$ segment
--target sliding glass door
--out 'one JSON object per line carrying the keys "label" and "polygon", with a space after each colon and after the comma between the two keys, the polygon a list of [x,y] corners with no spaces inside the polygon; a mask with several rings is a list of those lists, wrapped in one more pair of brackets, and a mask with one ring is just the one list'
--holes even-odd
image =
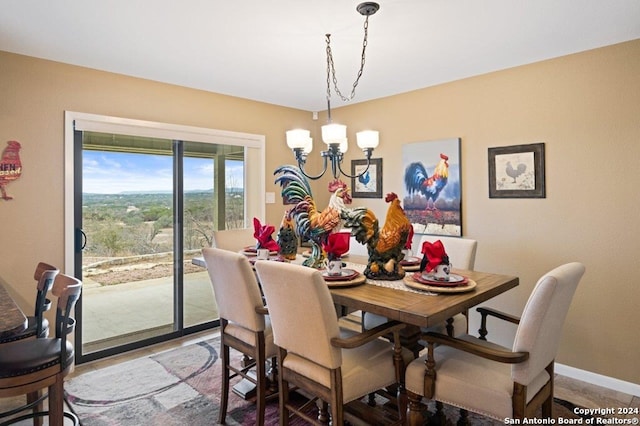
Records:
{"label": "sliding glass door", "polygon": [[191,262],[193,258],[201,255],[201,249],[211,245],[213,230],[245,227],[248,205],[245,188],[247,148],[241,145],[189,141],[76,129],[74,133],[75,145],[74,207],[75,247],[74,261],[76,274],[84,283],[83,294],[77,306],[78,329],[76,335],[78,362],[88,361],[218,325],[217,307],[207,271]]}

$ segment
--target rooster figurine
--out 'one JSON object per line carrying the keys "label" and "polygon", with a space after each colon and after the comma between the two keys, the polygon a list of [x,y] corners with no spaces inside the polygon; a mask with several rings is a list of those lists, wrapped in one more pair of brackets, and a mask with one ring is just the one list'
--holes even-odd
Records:
{"label": "rooster figurine", "polygon": [[367,246],[369,256],[368,263],[363,275],[371,279],[386,280],[396,280],[404,277],[405,272],[400,263],[404,256],[402,252],[412,228],[411,224],[400,204],[397,194],[389,193],[385,198],[386,203],[390,203],[383,227],[380,230],[378,220],[372,211],[366,208],[347,209],[343,210],[342,217],[345,221],[344,226],[352,229],[352,234],[358,242]]}
{"label": "rooster figurine", "polygon": [[9,196],[6,192],[5,186],[9,183],[17,179],[21,176],[22,168],[19,152],[21,147],[20,143],[16,141],[8,141],[7,145],[2,154],[0,161],[0,190],[2,199],[6,200],[10,200],[14,197]]}
{"label": "rooster figurine", "polygon": [[326,242],[328,235],[339,231],[342,226],[341,214],[346,204],[351,204],[351,198],[347,184],[337,179],[329,183],[329,190],[332,194],[328,205],[323,211],[318,211],[307,179],[297,166],[284,165],[274,170],[274,175],[279,175],[274,182],[282,186],[282,196],[290,202],[296,204],[289,213],[295,224],[296,233],[304,240],[308,239],[312,245],[311,256],[305,260],[304,265],[319,268],[324,267],[326,257],[322,249],[322,244]]}
{"label": "rooster figurine", "polygon": [[449,173],[448,156],[441,153],[439,162],[436,166],[432,175],[430,177],[422,163],[418,162],[411,163],[406,169],[405,174],[405,184],[409,195],[415,192],[422,194],[427,200],[427,209],[436,210],[435,203],[443,189],[447,184]]}

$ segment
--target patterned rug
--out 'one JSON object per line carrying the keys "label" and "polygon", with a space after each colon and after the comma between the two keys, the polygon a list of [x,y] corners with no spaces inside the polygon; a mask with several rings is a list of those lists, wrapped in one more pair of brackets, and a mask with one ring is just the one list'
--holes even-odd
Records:
{"label": "patterned rug", "polygon": [[[129,361],[77,376],[65,382],[65,391],[67,403],[76,414],[84,426],[103,426],[181,425],[198,426],[217,424],[220,396],[220,383],[219,338],[189,345],[162,353]],[[255,405],[230,392],[226,424],[231,425],[255,424]],[[278,424],[277,398],[266,409],[266,424]],[[241,354],[235,354],[239,360]],[[237,383],[238,378],[231,383]]]}
{"label": "patterned rug", "polygon": [[[151,356],[140,358],[82,374],[66,381],[65,390],[67,403],[76,414],[84,426],[110,426],[179,425],[200,426],[217,424],[220,395],[220,381],[219,340],[215,339],[189,345]],[[226,425],[255,425],[255,405],[230,392]],[[277,398],[267,404],[265,425],[277,425],[279,417]],[[556,400],[555,415],[565,418],[574,418],[571,404],[565,401]],[[505,423],[491,420],[470,413],[471,425],[496,425]],[[458,417],[457,409],[445,405],[446,424],[455,424]],[[307,425],[296,417],[290,424],[296,426]],[[306,402],[303,397],[296,396],[300,405]],[[235,356],[239,359],[240,355],[236,351]]]}

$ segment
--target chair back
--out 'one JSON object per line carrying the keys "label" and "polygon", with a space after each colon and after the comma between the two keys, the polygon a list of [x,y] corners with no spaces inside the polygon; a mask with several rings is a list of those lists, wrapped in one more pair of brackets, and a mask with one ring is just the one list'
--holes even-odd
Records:
{"label": "chair back", "polygon": [[34,316],[35,316],[37,326],[36,335],[41,336],[43,332],[43,316],[44,312],[50,310],[51,302],[47,297],[48,292],[51,290],[56,277],[59,273],[59,269],[53,266],[43,262],[39,262],[35,270],[34,278],[37,282],[37,291]]}
{"label": "chair back", "polygon": [[212,285],[220,317],[226,319],[252,331],[265,331],[264,315],[256,313],[256,307],[264,306],[259,286],[252,268],[246,256],[237,252],[215,248],[203,248],[202,251]]}
{"label": "chair back", "polygon": [[520,384],[527,385],[544,369],[555,359],[559,344],[564,322],[577,286],[586,268],[580,263],[575,262],[563,265],[552,270],[539,279],[532,292],[526,304],[520,320],[513,345],[513,351],[529,351],[529,360],[512,366],[512,379]]}
{"label": "chair back", "polygon": [[342,363],[341,350],[331,345],[331,339],[339,336],[338,320],[333,301],[328,288],[320,272],[316,269],[288,263],[268,261],[259,261],[255,266],[266,299],[274,335],[274,343],[288,352],[309,360],[326,368],[333,369],[339,367]]}
{"label": "chair back", "polygon": [[213,232],[213,242],[212,247],[231,251],[238,252],[248,246],[256,246],[256,240],[254,237],[254,230],[250,228],[241,229],[219,230]]}
{"label": "chair back", "polygon": [[414,251],[418,257],[422,256],[421,252],[423,243],[427,241],[432,243],[440,239],[442,243],[453,267],[455,268],[467,270],[474,270],[477,245],[477,240],[464,238],[429,235],[423,235],[418,246]]}
{"label": "chair back", "polygon": [[60,357],[60,361],[61,369],[65,369],[73,360],[73,346],[67,342],[67,337],[75,328],[75,320],[72,316],[75,305],[80,296],[82,288],[82,282],[76,278],[65,274],[58,274],[55,279],[52,289],[52,294],[58,298],[56,311],[55,332],[56,339],[60,339],[61,346]]}

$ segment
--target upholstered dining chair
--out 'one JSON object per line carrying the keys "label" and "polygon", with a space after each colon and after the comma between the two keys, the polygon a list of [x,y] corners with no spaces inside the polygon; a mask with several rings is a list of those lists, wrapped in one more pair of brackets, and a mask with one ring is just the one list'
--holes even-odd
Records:
{"label": "upholstered dining chair", "polygon": [[[417,247],[414,251],[417,257],[422,257],[421,248],[423,243],[427,241],[432,243],[438,240],[442,241],[446,251],[454,268],[469,270],[474,270],[477,247],[477,240],[472,239],[429,235],[423,235]],[[421,330],[425,332],[431,331],[442,332],[446,331],[452,337],[456,331],[460,334],[464,334],[468,332],[467,311],[456,315],[445,322],[447,323],[439,324],[431,328]],[[386,318],[376,314],[367,313],[363,315],[363,325],[365,329],[372,328],[386,321]]]}
{"label": "upholstered dining chair", "polygon": [[[552,270],[538,280],[525,306],[520,319],[488,308],[478,308],[484,316],[489,315],[518,324],[512,348],[506,348],[469,335],[453,338],[446,335],[430,332],[422,337],[428,343],[427,354],[413,361],[406,369],[406,387],[409,401],[407,417],[410,425],[422,425],[421,406],[422,397],[462,408],[461,415],[466,416],[467,410],[502,421],[506,418],[521,419],[534,417],[538,408],[542,407],[542,417],[552,417],[554,369],[554,361],[558,348],[565,319],[578,284],[586,269],[581,263],[568,263]],[[462,423],[466,422],[463,416]]]}
{"label": "upholstered dining chair", "polygon": [[213,232],[213,242],[212,247],[231,251],[238,252],[248,246],[256,246],[256,240],[254,237],[254,230],[251,228],[220,230]]}
{"label": "upholstered dining chair", "polygon": [[[255,267],[266,299],[272,322],[275,343],[278,347],[280,425],[288,425],[290,412],[311,423],[318,424],[318,419],[314,419],[289,402],[290,384],[323,401],[323,407],[330,406],[332,425],[341,426],[344,420],[344,405],[379,389],[401,382],[405,361],[413,359],[411,352],[400,347],[399,331],[405,326],[394,321],[360,334],[340,329],[329,289],[320,271],[299,265],[269,261],[257,261]],[[395,337],[393,345],[378,337],[391,332]],[[404,413],[398,413],[403,419]]]}
{"label": "upholstered dining chair", "polygon": [[[26,339],[4,344],[0,351],[0,397],[9,397],[26,394],[28,400],[35,403],[32,413],[12,419],[6,424],[10,424],[29,418],[34,417],[34,424],[38,424],[42,417],[48,415],[49,426],[63,426],[64,417],[70,418],[77,424],[77,419],[72,413],[64,412],[63,397],[63,380],[74,368],[74,347],[66,338],[75,329],[75,321],[71,315],[82,288],[81,281],[68,275],[60,274],[55,278],[51,292],[57,298],[57,302],[54,337],[48,338]],[[38,398],[43,388],[48,388],[48,411],[43,411],[44,401]]]}
{"label": "upholstered dining chair", "polygon": [[48,320],[44,317],[44,313],[49,310],[51,306],[51,302],[47,297],[48,292],[50,291],[56,276],[59,272],[58,268],[40,261],[36,267],[34,274],[34,279],[37,282],[35,307],[33,316],[27,316],[28,322],[27,328],[19,333],[6,337],[0,340],[0,344],[6,343],[32,337],[48,337],[49,325]]}
{"label": "upholstered dining chair", "polygon": [[[229,382],[232,377],[240,376],[256,385],[256,424],[263,426],[267,392],[267,381],[266,360],[276,358],[277,350],[273,342],[272,328],[268,316],[256,310],[264,309],[262,295],[255,274],[247,257],[237,252],[215,248],[204,248],[202,251],[213,288],[220,318],[221,329],[222,392],[218,423],[224,424],[228,405]],[[234,366],[230,361],[230,347],[240,352],[255,362],[245,366]],[[248,373],[255,364],[256,378]]]}

